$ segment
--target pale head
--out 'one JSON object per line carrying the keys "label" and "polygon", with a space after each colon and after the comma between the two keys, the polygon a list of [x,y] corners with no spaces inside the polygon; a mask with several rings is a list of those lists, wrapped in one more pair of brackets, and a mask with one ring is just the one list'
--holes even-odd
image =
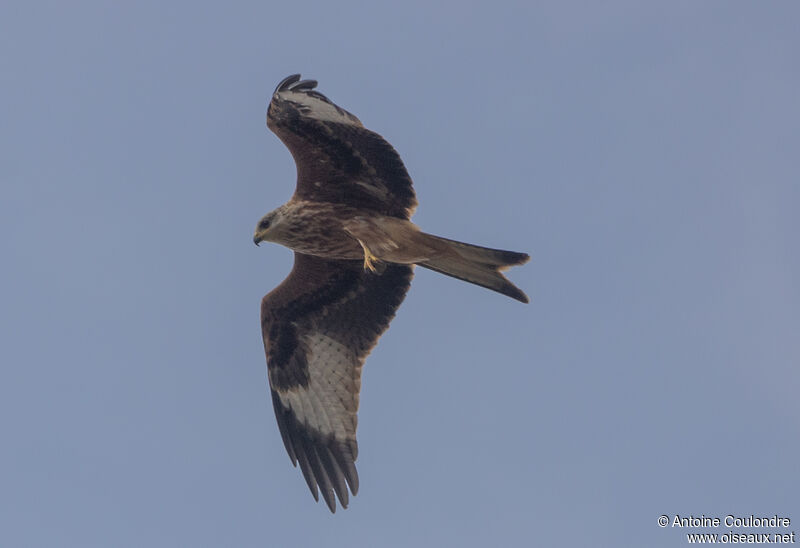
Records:
{"label": "pale head", "polygon": [[284,212],[285,206],[281,206],[262,217],[257,224],[254,235],[254,242],[257,246],[261,241],[269,241],[276,242],[278,233],[284,217]]}

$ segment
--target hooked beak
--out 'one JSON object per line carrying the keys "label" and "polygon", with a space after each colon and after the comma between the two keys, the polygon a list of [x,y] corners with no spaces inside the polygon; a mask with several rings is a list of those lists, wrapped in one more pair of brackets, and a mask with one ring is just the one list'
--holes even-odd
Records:
{"label": "hooked beak", "polygon": [[253,241],[256,246],[259,246],[259,244],[262,240],[262,238],[257,234],[255,234],[253,238]]}

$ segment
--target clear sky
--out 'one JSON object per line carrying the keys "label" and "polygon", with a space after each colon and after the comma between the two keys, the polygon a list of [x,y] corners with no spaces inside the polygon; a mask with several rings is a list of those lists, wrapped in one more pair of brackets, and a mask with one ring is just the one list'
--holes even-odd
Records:
{"label": "clear sky", "polygon": [[[684,532],[656,525],[659,515],[783,515],[800,535],[800,219],[800,10],[794,2],[425,3],[421,2],[12,2],[0,6],[0,540],[0,546],[121,547],[684,546]],[[406,163],[421,203],[414,220],[427,231],[454,239],[531,253],[532,261],[509,276],[532,297],[530,306],[420,268],[399,314],[365,366],[359,424],[361,490],[348,509],[332,515],[312,498],[282,446],[268,394],[258,315],[260,298],[288,274],[292,253],[275,245],[252,246],[254,223],[293,193],[295,168],[287,149],[265,128],[265,108],[276,82],[295,71],[320,81],[320,90],[394,144]]]}

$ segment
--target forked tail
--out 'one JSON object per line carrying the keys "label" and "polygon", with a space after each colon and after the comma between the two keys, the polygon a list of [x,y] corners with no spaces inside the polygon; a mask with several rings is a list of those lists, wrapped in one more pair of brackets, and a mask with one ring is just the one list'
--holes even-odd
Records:
{"label": "forked tail", "polygon": [[498,292],[524,303],[530,302],[527,295],[507,279],[501,272],[509,267],[526,263],[530,258],[528,254],[482,247],[451,240],[428,234],[423,235],[430,240],[431,247],[445,250],[446,251],[426,261],[417,263],[418,265]]}

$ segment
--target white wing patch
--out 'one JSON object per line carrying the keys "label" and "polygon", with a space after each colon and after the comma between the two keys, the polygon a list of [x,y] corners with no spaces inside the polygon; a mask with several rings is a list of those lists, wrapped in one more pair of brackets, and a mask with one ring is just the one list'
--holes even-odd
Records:
{"label": "white wing patch", "polygon": [[319,333],[312,333],[306,337],[309,374],[308,385],[278,391],[278,395],[283,405],[292,410],[298,422],[325,435],[332,435],[337,439],[341,440],[354,438],[357,422],[356,413],[359,405],[360,371],[362,365],[353,351],[335,339]]}
{"label": "white wing patch", "polygon": [[307,117],[322,121],[334,122],[361,127],[364,126],[357,117],[341,108],[312,94],[301,91],[282,91],[274,93],[274,97],[280,100],[287,101],[295,104],[303,115]]}

